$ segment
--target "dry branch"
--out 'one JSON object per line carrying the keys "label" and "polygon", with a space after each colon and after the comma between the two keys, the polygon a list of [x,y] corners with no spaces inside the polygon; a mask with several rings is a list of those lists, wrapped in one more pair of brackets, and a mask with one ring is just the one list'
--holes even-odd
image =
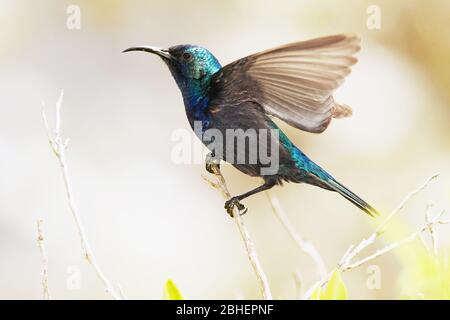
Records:
{"label": "dry branch", "polygon": [[37,231],[38,233],[37,242],[41,257],[41,282],[42,286],[43,298],[45,300],[49,300],[50,296],[48,284],[48,258],[46,250],[44,243],[43,229],[42,228],[43,220],[38,218],[37,223]]}
{"label": "dry branch", "polygon": [[268,191],[267,190],[266,194],[271,204],[272,210],[275,215],[280,222],[291,237],[295,242],[300,249],[314,261],[319,277],[322,278],[326,277],[327,273],[326,267],[323,259],[320,254],[311,242],[301,236],[291,223],[289,220],[287,215],[283,209],[277,197]]}
{"label": "dry branch", "polygon": [[[233,209],[233,216],[245,245],[247,255],[253,269],[257,278],[258,282],[262,295],[265,300],[271,300],[272,296],[266,274],[262,268],[261,264],[255,250],[253,242],[247,229],[245,225],[240,211],[235,207]],[[211,169],[217,179],[217,183],[212,182],[205,178],[212,186],[220,190],[225,199],[227,200],[231,198],[227,185],[218,165],[216,164],[211,164]]]}
{"label": "dry branch", "polygon": [[61,111],[63,96],[63,91],[61,94],[56,104],[56,116],[54,133],[51,132],[44,109],[45,105],[43,103],[42,116],[45,128],[46,129],[50,146],[58,161],[61,171],[64,183],[66,194],[66,196],[70,210],[75,222],[80,239],[83,255],[88,262],[94,269],[97,276],[104,284],[106,292],[111,295],[115,299],[121,299],[121,295],[118,294],[98,264],[89,242],[80,216],[76,208],[68,168],[66,162],[66,156],[65,151],[67,150],[69,139],[63,139],[61,135]]}
{"label": "dry branch", "polygon": [[[412,241],[421,236],[422,233],[429,231],[434,237],[434,227],[440,224],[448,224],[450,221],[441,219],[444,212],[444,210],[432,219],[427,208],[426,223],[418,229],[418,230],[402,240],[389,244],[380,249],[376,250],[373,254],[367,256],[356,261],[353,261],[361,252],[376,241],[384,232],[389,222],[398,214],[399,214],[409,200],[414,196],[427,187],[431,181],[438,177],[438,173],[429,178],[418,188],[407,195],[396,208],[391,213],[376,229],[367,239],[363,239],[357,246],[350,246],[338,263],[338,269],[343,272],[359,267],[389,252],[402,245]],[[328,275],[317,282],[304,294],[303,298],[308,299],[316,288],[323,286],[328,282],[332,273],[329,273]],[[432,240],[434,249],[436,245],[436,240]]]}

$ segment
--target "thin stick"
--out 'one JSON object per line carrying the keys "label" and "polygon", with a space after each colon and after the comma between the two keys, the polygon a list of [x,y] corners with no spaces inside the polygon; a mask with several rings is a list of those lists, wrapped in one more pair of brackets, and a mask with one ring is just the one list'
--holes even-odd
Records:
{"label": "thin stick", "polygon": [[121,285],[122,284],[117,284],[118,289],[120,296],[122,300],[128,300],[128,298],[125,294]]}
{"label": "thin stick", "polygon": [[48,258],[46,250],[44,243],[43,228],[42,230],[43,219],[38,219],[37,222],[37,231],[38,233],[37,242],[41,257],[41,282],[42,286],[43,298],[45,300],[49,300],[50,296],[48,284]]}
{"label": "thin stick", "polygon": [[419,193],[428,186],[431,181],[435,179],[439,176],[439,172],[430,177],[420,186],[416,189],[409,193],[401,202],[391,213],[377,228],[377,233],[382,233],[384,230],[386,226],[391,220],[391,219],[401,211],[410,199]]}
{"label": "thin stick", "polygon": [[[341,272],[345,272],[349,270],[357,268],[383,255],[388,253],[397,248],[407,243],[411,242],[417,238],[423,233],[429,230],[430,228],[440,224],[446,224],[450,223],[450,220],[439,220],[440,214],[430,222],[425,224],[418,230],[407,237],[399,241],[390,244],[378,250],[374,253],[353,263],[348,262],[344,265],[337,266]],[[315,283],[308,291],[304,294],[303,299],[308,299],[316,288],[323,286],[328,282],[330,278],[332,273],[330,273],[324,278]]]}
{"label": "thin stick", "polygon": [[352,246],[347,252],[341,259],[339,263],[340,266],[344,266],[350,264],[351,259],[352,260],[360,253],[366,248],[375,242],[385,231],[386,227],[393,218],[398,215],[408,202],[410,200],[416,195],[426,188],[432,180],[436,179],[440,174],[435,174],[430,177],[420,186],[416,189],[409,193],[400,203],[388,216],[376,229],[367,239],[363,239],[357,246]]}
{"label": "thin stick", "polygon": [[[247,229],[242,218],[241,213],[235,206],[233,212],[234,219],[238,228],[245,245],[247,255],[257,279],[264,300],[272,300],[272,296],[266,274],[265,274],[255,250],[253,242]],[[210,167],[214,173],[214,174],[217,179],[217,183],[214,183],[207,180],[212,186],[219,189],[226,200],[232,198],[229,192],[224,178],[218,166],[214,164]]]}
{"label": "thin stick", "polygon": [[358,261],[341,267],[342,272],[352,269],[356,268],[384,254],[389,252],[398,247],[406,243],[410,242],[414,240],[418,237],[424,232],[430,230],[430,228],[434,228],[437,225],[450,223],[446,220],[439,220],[440,215],[425,224],[418,230],[409,236],[401,240],[388,245],[377,251],[373,254]]}
{"label": "thin stick", "polygon": [[296,298],[297,300],[301,300],[303,295],[303,278],[301,273],[300,270],[296,270],[293,275],[295,283],[296,294]]}
{"label": "thin stick", "polygon": [[326,277],[327,273],[326,267],[323,259],[320,254],[311,242],[301,236],[289,220],[288,216],[283,209],[277,197],[268,191],[267,190],[266,195],[271,204],[272,210],[276,217],[280,222],[291,237],[295,242],[300,249],[314,261],[319,277],[322,278]]}
{"label": "thin stick", "polygon": [[429,229],[431,240],[432,252],[430,252],[432,256],[436,259],[438,255],[437,244],[437,237],[434,229],[431,225],[431,213],[433,206],[434,206],[432,202],[428,202],[426,207],[426,211],[425,218],[426,223],[430,224]]}
{"label": "thin stick", "polygon": [[73,218],[75,222],[80,239],[83,255],[88,262],[94,269],[98,277],[104,284],[106,292],[116,299],[120,300],[121,296],[116,291],[98,264],[89,242],[81,219],[76,208],[75,201],[74,202],[72,187],[66,162],[65,152],[67,149],[69,141],[68,139],[63,140],[60,133],[61,129],[61,110],[63,98],[63,90],[56,104],[56,116],[54,136],[52,136],[44,109],[42,109],[42,116],[45,128],[46,129],[50,146],[58,161],[61,171],[64,183],[68,204]]}
{"label": "thin stick", "polygon": [[[388,245],[378,250],[373,254],[354,262],[352,262],[354,258],[362,252],[366,248],[372,244],[383,234],[386,229],[386,227],[393,217],[400,213],[410,199],[427,187],[430,182],[439,176],[439,174],[435,174],[429,178],[418,188],[408,194],[401,202],[367,239],[363,239],[359,244],[355,246],[351,245],[338,263],[338,269],[343,272],[356,268],[383,255],[404,244],[412,241],[418,237],[420,237],[424,231],[431,230],[438,224],[447,224],[449,221],[440,220],[444,212],[442,212],[433,219],[427,217],[427,223],[418,230],[406,238],[394,243]],[[316,288],[325,285],[329,280],[332,273],[329,273],[328,275],[317,282],[304,294],[303,298],[308,299]]]}

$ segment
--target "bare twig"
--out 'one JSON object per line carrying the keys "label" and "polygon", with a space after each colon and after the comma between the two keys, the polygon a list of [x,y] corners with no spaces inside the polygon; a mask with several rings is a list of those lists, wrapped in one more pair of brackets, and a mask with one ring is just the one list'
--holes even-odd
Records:
{"label": "bare twig", "polygon": [[427,187],[430,182],[439,176],[439,174],[435,174],[430,177],[419,187],[413,191],[408,194],[400,203],[388,216],[376,229],[367,239],[363,239],[357,246],[351,246],[341,259],[338,266],[342,267],[351,264],[350,262],[360,253],[366,248],[375,242],[385,231],[386,227],[393,218],[400,213],[410,199],[416,195],[421,191]]}
{"label": "bare twig", "polygon": [[430,177],[420,186],[416,189],[409,193],[400,203],[381,224],[377,227],[376,232],[380,234],[384,232],[385,228],[395,215],[397,215],[404,207],[409,200],[413,197],[419,193],[428,186],[431,181],[435,179],[439,176],[439,172]]}
{"label": "bare twig", "polygon": [[[366,248],[375,242],[384,232],[388,223],[400,212],[411,198],[427,187],[432,180],[438,177],[439,174],[435,174],[429,178],[418,188],[407,195],[401,202],[391,213],[376,229],[367,239],[363,239],[359,244],[355,246],[351,245],[338,263],[338,269],[343,272],[356,268],[383,255],[404,244],[412,241],[421,236],[423,232],[433,230],[434,227],[439,224],[446,224],[450,222],[445,220],[440,220],[444,212],[442,212],[432,219],[429,217],[430,213],[426,213],[427,219],[426,224],[409,236],[399,241],[389,244],[370,255],[354,262],[354,258],[362,252]],[[304,294],[303,298],[308,299],[315,289],[324,285],[328,282],[332,273],[329,273],[328,275],[317,282]],[[434,241],[436,247],[436,239]]]}
{"label": "bare twig", "polygon": [[[355,262],[351,262],[350,260],[346,260],[345,264],[339,264],[338,269],[342,272],[344,272],[361,266],[395,249],[400,246],[413,241],[417,238],[423,233],[440,224],[446,224],[450,223],[450,220],[440,220],[441,213],[429,222],[425,223],[421,228],[407,237],[399,241],[389,244],[382,248],[378,250],[374,253]],[[316,288],[320,287],[328,283],[332,273],[330,273],[324,278],[315,283],[303,296],[304,299],[308,299]]]}
{"label": "bare twig", "polygon": [[309,300],[312,294],[317,288],[322,287],[326,285],[330,279],[332,275],[332,272],[330,272],[326,277],[321,279],[312,285],[303,295],[301,299],[304,300]]}
{"label": "bare twig", "polygon": [[[433,203],[429,202],[427,205],[426,214],[426,222],[429,226],[428,229],[430,233],[432,250],[431,254],[433,255],[436,260],[439,258],[438,245],[438,238],[436,234],[435,230],[433,226],[433,221],[431,217],[431,212],[433,207]],[[438,219],[439,218],[443,215],[445,211],[440,211],[442,212],[438,215]]]}
{"label": "bare twig", "polygon": [[56,115],[54,135],[52,135],[47,119],[46,114],[44,109],[45,105],[43,105],[42,116],[45,128],[46,129],[50,146],[58,161],[62,173],[68,204],[76,225],[80,239],[84,257],[91,265],[95,269],[96,274],[103,283],[105,287],[106,292],[110,294],[114,299],[121,299],[121,297],[116,291],[98,264],[92,250],[80,217],[76,208],[70,179],[66,162],[65,153],[69,143],[69,139],[64,140],[61,136],[61,111],[63,96],[63,91],[61,94],[56,104]]}
{"label": "bare twig", "polygon": [[350,263],[340,267],[342,272],[352,269],[356,268],[384,254],[391,251],[396,248],[404,244],[412,241],[419,237],[421,233],[429,230],[439,224],[446,224],[450,222],[446,220],[440,220],[438,215],[430,221],[425,224],[418,230],[409,236],[399,241],[390,244],[378,250],[373,254],[353,263]]}
{"label": "bare twig", "polygon": [[297,300],[301,300],[303,295],[303,278],[301,273],[300,270],[296,270],[293,275],[295,283],[296,297]]}
{"label": "bare twig", "polygon": [[[271,300],[272,296],[266,274],[262,268],[261,264],[255,250],[253,242],[245,225],[242,216],[238,209],[234,206],[233,212],[233,216],[245,245],[248,258],[254,271],[257,278],[260,289],[265,300]],[[231,196],[228,190],[224,177],[220,171],[219,166],[212,164],[211,168],[214,174],[217,179],[217,183],[212,182],[206,179],[212,186],[220,190],[225,199],[230,200]]]}
{"label": "bare twig", "polygon": [[122,300],[128,300],[128,298],[125,294],[121,285],[119,284],[117,284],[118,289],[120,296]]}
{"label": "bare twig", "polygon": [[275,215],[280,222],[291,237],[295,242],[300,249],[313,260],[316,266],[317,271],[320,278],[324,278],[327,274],[326,266],[320,254],[312,243],[306,239],[302,237],[294,227],[290,221],[287,215],[283,209],[277,197],[268,191],[266,191],[266,195],[271,204],[272,210]]}
{"label": "bare twig", "polygon": [[43,228],[42,230],[43,219],[38,219],[37,222],[37,231],[38,233],[37,242],[39,249],[41,257],[41,281],[43,293],[43,299],[45,300],[49,300],[50,296],[48,284],[48,258],[46,250],[44,243]]}

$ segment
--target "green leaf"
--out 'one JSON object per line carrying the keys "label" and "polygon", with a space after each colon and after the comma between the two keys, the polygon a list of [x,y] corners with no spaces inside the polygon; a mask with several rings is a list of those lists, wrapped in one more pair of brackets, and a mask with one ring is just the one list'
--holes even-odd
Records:
{"label": "green leaf", "polygon": [[341,277],[341,274],[339,270],[335,270],[332,275],[325,289],[320,290],[320,300],[348,300],[348,294],[347,289]]}
{"label": "green leaf", "polygon": [[165,298],[168,300],[182,300],[184,299],[183,296],[180,291],[175,284],[170,278],[166,283],[164,288]]}

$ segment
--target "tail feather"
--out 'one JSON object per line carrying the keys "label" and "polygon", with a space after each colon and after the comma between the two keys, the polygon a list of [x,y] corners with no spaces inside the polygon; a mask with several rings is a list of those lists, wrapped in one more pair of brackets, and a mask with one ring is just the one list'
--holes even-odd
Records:
{"label": "tail feather", "polygon": [[352,110],[350,106],[343,104],[338,104],[336,103],[333,108],[332,111],[332,117],[335,118],[339,119],[342,118],[346,118],[352,116]]}
{"label": "tail feather", "polygon": [[347,188],[335,180],[330,180],[326,182],[331,188],[343,196],[355,205],[368,214],[372,217],[375,217],[379,215],[379,212]]}

